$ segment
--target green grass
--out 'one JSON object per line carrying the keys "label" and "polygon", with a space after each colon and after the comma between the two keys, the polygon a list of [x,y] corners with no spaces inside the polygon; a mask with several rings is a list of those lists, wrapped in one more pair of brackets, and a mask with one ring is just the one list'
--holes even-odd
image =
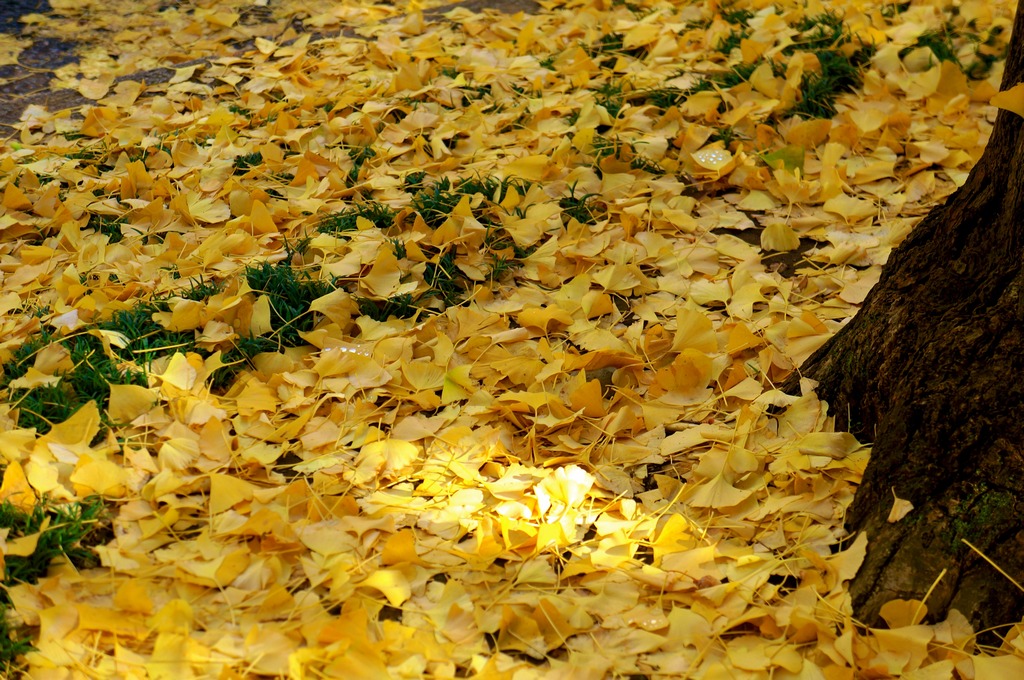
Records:
{"label": "green grass", "polygon": [[794,54],[798,51],[812,52],[829,49],[850,42],[850,37],[841,14],[829,10],[821,14],[805,16],[793,26],[800,33],[794,40],[794,44],[786,47],[782,53],[788,56]]}
{"label": "green grass", "polygon": [[307,271],[293,268],[287,259],[277,264],[266,262],[246,268],[245,275],[248,285],[255,293],[268,295],[270,301],[272,332],[270,339],[284,347],[294,347],[306,344],[299,334],[313,329],[317,321],[316,315],[309,311],[310,303],[334,290],[334,285],[329,281],[314,280]]}
{"label": "green grass", "polygon": [[[121,358],[108,356],[102,343],[97,337],[82,333],[59,339],[47,333],[41,333],[17,349],[10,360],[5,363],[0,388],[7,391],[7,400],[18,408],[18,427],[35,428],[41,434],[49,432],[53,425],[63,422],[89,401],[95,401],[102,411],[109,397],[109,385],[114,384],[147,385],[144,372],[121,366]],[[58,383],[31,388],[11,388],[11,382],[24,376],[34,363],[37,353],[53,343],[59,343],[68,351],[73,368],[60,374]]]}
{"label": "green grass", "polygon": [[516,178],[499,179],[492,177],[471,177],[453,181],[443,177],[416,193],[410,205],[431,228],[437,228],[445,221],[464,196],[482,195],[486,203],[478,219],[484,224],[491,218],[486,213],[501,203],[510,188],[514,188],[522,195],[530,188],[530,182]]}
{"label": "green grass", "polygon": [[205,300],[219,293],[224,289],[224,282],[206,281],[202,276],[197,280],[190,280],[190,289],[179,294],[186,299],[197,301]]}
{"label": "green grass", "polygon": [[397,213],[387,205],[371,201],[358,205],[354,208],[344,210],[327,216],[321,219],[317,227],[318,232],[337,235],[346,232],[358,230],[357,221],[360,217],[367,219],[377,228],[384,229],[391,227]]}
{"label": "green grass", "polygon": [[715,46],[715,50],[725,55],[729,55],[733,50],[739,48],[743,39],[749,37],[749,31],[742,29],[733,29],[728,35],[721,39]]}
{"label": "green grass", "polygon": [[[7,541],[40,533],[34,553],[27,556],[6,555],[4,560],[3,585],[8,588],[21,583],[33,584],[46,575],[55,560],[63,558],[79,569],[99,567],[99,560],[91,547],[107,541],[110,529],[110,518],[101,498],[93,496],[74,504],[56,504],[44,499],[27,512],[6,501],[0,504],[0,529],[7,530]],[[31,637],[11,623],[5,614],[10,601],[5,590],[0,593],[0,675],[7,677],[18,669],[20,657],[32,650]]]}
{"label": "green grass", "polygon": [[384,300],[374,300],[366,298],[356,298],[360,313],[380,322],[385,321],[392,317],[403,319],[414,317],[421,309],[416,305],[417,300],[410,294],[403,294]]}
{"label": "green grass", "polygon": [[409,173],[403,177],[403,190],[408,193],[414,194],[426,188],[424,182],[427,177],[427,173],[423,171],[416,171]]}
{"label": "green grass", "polygon": [[[13,352],[9,360],[4,363],[0,387],[6,401],[18,408],[18,427],[33,428],[42,435],[63,422],[89,401],[94,401],[100,410],[103,425],[109,427],[106,414],[111,384],[148,385],[147,370],[153,361],[177,352],[195,352],[206,358],[212,355],[211,350],[196,345],[196,331],[170,331],[154,319],[154,314],[171,311],[169,299],[136,302],[132,308],[116,311],[108,318],[62,338],[45,331],[35,335]],[[309,310],[310,302],[334,289],[332,283],[311,280],[305,272],[298,272],[286,264],[264,264],[247,268],[245,275],[252,289],[270,296],[273,331],[265,337],[239,339],[231,346],[222,347],[224,365],[214,373],[210,384],[215,388],[226,387],[247,362],[258,353],[304,344],[298,333],[313,329],[316,320]],[[10,383],[26,374],[41,350],[55,343],[61,345],[68,354],[70,367],[57,373],[58,382],[31,388],[13,388]],[[220,292],[222,284],[198,279],[180,297],[202,301]],[[88,331],[114,331],[123,341],[105,346],[99,337]],[[290,253],[298,253],[306,246],[307,240],[287,245]]]}
{"label": "green grass", "polygon": [[722,127],[716,127],[714,132],[709,138],[710,142],[721,141],[728,150],[733,142],[744,137],[731,126],[724,126]]}
{"label": "green grass", "polygon": [[107,235],[110,243],[116,243],[121,241],[123,237],[121,229],[121,225],[127,223],[127,216],[114,217],[105,215],[92,214],[86,226],[94,229],[99,233]]}
{"label": "green grass", "polygon": [[559,200],[559,204],[564,217],[575,219],[582,224],[595,224],[605,216],[605,208],[600,202],[600,193],[590,193],[579,196],[575,196],[576,187],[574,183],[570,188],[570,195]]}
{"label": "green grass", "polygon": [[243,175],[253,168],[262,165],[263,159],[261,152],[256,152],[244,154],[236,156],[233,162],[234,174]]}
{"label": "green grass", "polygon": [[[520,178],[498,178],[490,176],[473,176],[453,179],[445,177],[431,181],[425,173],[415,172],[404,177],[405,190],[413,195],[410,206],[430,228],[435,229],[441,226],[465,197],[472,197],[474,219],[487,230],[479,250],[488,266],[487,279],[493,283],[510,271],[518,267],[529,252],[517,246],[503,226],[502,217],[506,210],[501,204],[512,189],[524,197],[533,184]],[[458,266],[459,249],[466,246],[448,243],[435,246],[421,242],[418,246],[430,260],[405,272],[406,277],[422,275],[423,286],[417,294],[403,294],[384,300],[355,296],[361,314],[380,321],[390,318],[410,318],[421,312],[436,313],[438,308],[459,304],[478,282],[469,278]],[[361,206],[326,217],[317,228],[323,233],[343,233],[356,228],[356,218],[363,216],[381,228],[395,227],[393,209],[369,201]],[[407,254],[405,241],[393,234],[387,241],[397,259],[404,260]],[[512,207],[510,212],[524,215],[523,207]]]}
{"label": "green grass", "polygon": [[624,105],[625,99],[623,86],[619,83],[611,83],[610,82],[601,85],[598,89],[594,90],[596,103],[605,108],[611,118],[616,120]]}
{"label": "green grass", "polygon": [[861,72],[875,51],[870,45],[859,49],[848,57],[838,50],[822,50],[815,53],[821,66],[821,72],[805,74],[801,81],[801,99],[791,110],[792,114],[813,118],[830,118],[836,114],[835,102],[841,94],[854,91],[862,83]]}
{"label": "green grass", "polygon": [[665,174],[665,170],[657,163],[641,154],[633,143],[623,141],[616,137],[610,138],[600,135],[596,135],[592,143],[595,161],[599,162],[603,158],[612,157],[623,162],[628,162],[632,169],[659,175]]}
{"label": "green grass", "polygon": [[353,161],[354,165],[348,174],[348,181],[350,186],[358,182],[361,169],[365,163],[377,155],[376,151],[370,146],[358,146],[348,149],[348,155]]}
{"label": "green grass", "polygon": [[[846,46],[854,40],[839,13],[828,11],[821,14],[804,17],[793,26],[798,32],[793,43],[782,50],[783,55],[790,57],[799,52],[809,52],[816,56],[821,67],[820,72],[805,74],[801,80],[799,101],[786,114],[812,118],[830,118],[836,114],[835,100],[842,94],[853,91],[862,83],[861,73],[875,52],[872,45],[862,45],[850,53]],[[686,91],[685,95],[716,89],[727,90],[747,81],[756,69],[764,63],[768,63],[777,77],[785,72],[780,61],[762,59],[749,63],[737,64],[722,72],[711,74]],[[741,31],[732,36],[737,47],[742,36]],[[722,52],[729,52],[731,45],[720,46]],[[660,94],[660,101],[668,103],[664,96]],[[724,111],[724,101],[719,109]]]}
{"label": "green grass", "polygon": [[649,89],[638,93],[643,99],[645,103],[655,106],[660,109],[665,110],[683,103],[689,95],[687,91],[676,87],[662,87]]}

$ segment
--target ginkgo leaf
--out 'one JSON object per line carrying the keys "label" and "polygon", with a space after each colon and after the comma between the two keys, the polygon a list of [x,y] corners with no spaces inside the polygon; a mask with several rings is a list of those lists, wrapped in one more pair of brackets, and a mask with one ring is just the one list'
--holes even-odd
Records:
{"label": "ginkgo leaf", "polygon": [[769,251],[778,251],[782,252],[795,250],[799,247],[800,243],[799,237],[793,229],[788,225],[782,222],[771,222],[762,231],[760,240],[762,249]]}
{"label": "ginkgo leaf", "polygon": [[989,100],[992,105],[1024,117],[1024,83],[1020,83],[1007,90],[1000,91]]}
{"label": "ginkgo leaf", "polygon": [[375,569],[359,586],[372,588],[381,592],[392,606],[401,606],[411,595],[411,586],[407,575],[402,569]]}
{"label": "ginkgo leaf", "polygon": [[727,167],[733,162],[733,156],[729,151],[713,147],[695,152],[692,156],[693,159],[701,168],[719,173],[724,172]]}
{"label": "ginkgo leaf", "polygon": [[857,450],[862,446],[853,435],[847,432],[813,432],[804,436],[799,442],[798,446],[801,453],[808,455],[815,455],[826,456],[839,459],[844,457]]}

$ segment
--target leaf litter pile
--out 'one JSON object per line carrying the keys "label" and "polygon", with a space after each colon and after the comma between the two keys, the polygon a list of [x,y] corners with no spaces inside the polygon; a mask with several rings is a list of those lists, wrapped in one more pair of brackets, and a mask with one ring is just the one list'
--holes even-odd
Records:
{"label": "leaf litter pile", "polygon": [[[134,14],[87,2],[53,2],[55,15],[30,17],[29,31],[44,36],[104,22],[80,60],[56,75],[94,102],[76,111],[29,107],[0,156],[0,311],[3,594],[2,662],[35,678],[435,677],[982,678],[1024,676],[1024,637],[1010,629],[1000,649],[982,648],[962,615],[926,625],[927,602],[893,601],[882,611],[889,627],[869,630],[853,619],[845,584],[857,571],[866,543],[848,540],[841,526],[870,450],[840,431],[806,379],[799,397],[776,387],[857,310],[893,247],[964,180],[988,139],[1011,19],[1008,3],[734,2],[548,2],[534,14],[349,3],[132,3]],[[138,70],[184,63],[166,83],[131,79]],[[892,520],[914,511],[895,499]]]}

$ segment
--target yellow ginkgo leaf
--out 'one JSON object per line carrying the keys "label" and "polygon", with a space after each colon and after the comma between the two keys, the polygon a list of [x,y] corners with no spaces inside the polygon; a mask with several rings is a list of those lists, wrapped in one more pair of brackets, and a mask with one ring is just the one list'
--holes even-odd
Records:
{"label": "yellow ginkgo leaf", "polygon": [[1010,111],[1020,116],[1024,117],[1024,83],[1019,83],[1008,90],[1000,91],[990,99],[990,103],[998,108]]}
{"label": "yellow ginkgo leaf", "polygon": [[766,251],[778,251],[782,252],[795,250],[799,247],[800,241],[795,231],[787,224],[783,222],[772,222],[765,227],[761,234],[760,241],[762,249]]}
{"label": "yellow ginkgo leaf", "polygon": [[692,154],[693,160],[700,168],[721,173],[734,161],[733,155],[729,151],[715,147],[700,150]]}
{"label": "yellow ginkgo leaf", "polygon": [[398,607],[411,597],[411,586],[409,577],[401,569],[378,569],[372,572],[359,586],[373,588],[381,592],[392,606]]}
{"label": "yellow ginkgo leaf", "polygon": [[157,401],[157,396],[151,389],[137,385],[110,385],[110,397],[107,409],[107,414],[112,423],[129,423],[139,416],[149,411]]}

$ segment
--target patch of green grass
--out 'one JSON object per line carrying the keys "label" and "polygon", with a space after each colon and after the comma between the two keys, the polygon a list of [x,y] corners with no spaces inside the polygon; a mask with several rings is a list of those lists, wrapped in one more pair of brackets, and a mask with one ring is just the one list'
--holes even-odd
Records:
{"label": "patch of green grass", "polygon": [[[522,178],[500,178],[479,175],[463,178],[441,178],[428,183],[426,174],[416,173],[406,176],[407,191],[418,186],[410,205],[430,228],[437,228],[448,218],[459,203],[467,197],[472,197],[473,213],[477,223],[486,229],[479,253],[489,265],[488,278],[492,281],[520,265],[520,260],[529,254],[517,246],[503,226],[503,219],[506,209],[501,204],[513,190],[524,197],[533,185]],[[403,294],[384,300],[355,297],[361,314],[380,321],[393,317],[408,318],[427,310],[434,314],[438,307],[458,304],[476,283],[458,265],[460,248],[466,248],[465,244],[448,243],[436,246],[421,242],[419,246],[429,260],[407,272],[407,276],[422,275],[423,286],[417,294]],[[355,228],[355,213],[349,212],[331,218],[334,222],[320,227],[321,231],[342,231]],[[405,241],[396,236],[388,240],[396,259],[403,260],[407,254]],[[510,207],[507,212],[524,215],[524,207]],[[394,217],[393,211],[385,215],[389,227]]]}
{"label": "patch of green grass", "polygon": [[584,44],[583,47],[589,56],[599,60],[599,65],[603,68],[611,68],[619,57],[630,57],[642,60],[647,54],[647,46],[640,46],[627,49],[624,44],[624,35],[616,32],[611,32],[603,35],[594,42],[589,44]]}
{"label": "patch of green grass", "polygon": [[633,169],[660,175],[666,172],[659,164],[641,154],[632,142],[625,142],[616,137],[612,138],[596,135],[592,143],[594,157],[597,162],[604,158],[612,157],[624,162],[628,162]]}
{"label": "patch of green grass", "polygon": [[105,215],[91,214],[87,226],[94,229],[98,232],[107,235],[110,243],[116,243],[121,241],[123,237],[121,226],[129,221],[127,216],[114,217]]}
{"label": "patch of green grass", "polygon": [[262,153],[258,151],[236,156],[233,162],[234,174],[243,175],[253,168],[260,166],[263,162]]}
{"label": "patch of green grass", "polygon": [[882,16],[888,18],[892,18],[899,14],[907,11],[911,7],[911,2],[897,2],[887,3],[882,7],[881,12]]}
{"label": "patch of green grass", "polygon": [[[55,559],[64,558],[77,568],[93,568],[99,565],[99,560],[91,547],[106,541],[109,533],[110,519],[101,498],[93,496],[78,503],[56,504],[43,499],[29,511],[24,511],[6,501],[0,504],[0,529],[6,530],[8,541],[38,533],[39,537],[34,553],[27,556],[7,555],[4,559],[3,586],[11,587],[21,583],[33,584],[46,575]],[[30,636],[15,628],[4,614],[10,601],[5,590],[0,593],[0,675],[11,678],[19,665],[19,658],[33,649]]]}
{"label": "patch of green grass", "polygon": [[725,22],[732,24],[738,24],[743,26],[747,26],[750,19],[754,17],[755,13],[751,10],[747,8],[736,8],[736,2],[722,2],[719,11],[720,15]]}
{"label": "patch of green grass", "polygon": [[257,266],[248,266],[244,273],[249,286],[255,293],[267,295],[270,301],[270,313],[273,330],[272,337],[280,346],[291,347],[306,344],[299,334],[313,329],[317,320],[309,308],[312,302],[335,289],[331,282],[312,279],[306,271],[293,269],[286,260],[276,264],[264,262]]}
{"label": "patch of green grass", "polygon": [[682,103],[688,98],[688,93],[680,88],[674,87],[662,87],[643,91],[639,93],[643,98],[645,103],[655,106],[660,109],[665,110]]}
{"label": "patch of green grass", "polygon": [[[864,45],[851,52],[846,47],[853,39],[840,14],[832,11],[802,18],[794,27],[798,32],[793,43],[782,50],[783,55],[792,56],[799,52],[809,52],[816,56],[820,65],[820,72],[806,73],[801,80],[799,101],[786,113],[813,118],[830,118],[836,114],[835,101],[841,94],[852,91],[861,85],[861,73],[874,53],[874,46]],[[769,63],[775,76],[783,75],[784,69],[780,61],[759,59],[751,63],[738,64],[723,72],[711,74],[686,91],[685,95],[716,89],[726,90],[748,81],[753,72],[764,63]],[[724,101],[719,109],[724,111]]]}
{"label": "patch of green grass", "polygon": [[411,294],[403,294],[382,301],[365,298],[357,298],[357,303],[361,314],[368,316],[376,321],[383,322],[392,317],[402,319],[413,318],[420,310],[415,299]]}
{"label": "patch of green grass", "polygon": [[348,181],[350,186],[354,184],[358,181],[360,172],[364,164],[369,160],[376,157],[377,153],[370,145],[358,146],[348,149],[348,155],[353,161],[354,165],[348,174]]}
{"label": "patch of green grass", "polygon": [[49,432],[53,425],[63,422],[72,416],[83,403],[61,384],[40,386],[30,389],[12,390],[7,399],[18,407],[17,426],[23,428],[35,428],[37,433],[42,434]]}
{"label": "patch of green grass", "polygon": [[126,348],[113,348],[118,357],[126,361],[132,361],[141,366],[147,365],[156,357],[180,351],[180,352],[195,351],[194,333],[190,331],[168,331],[152,317],[156,313],[169,311],[169,304],[164,300],[138,302],[129,309],[116,311],[109,320],[96,324],[100,329],[113,331],[123,334],[127,341]]}
{"label": "patch of green grass", "polygon": [[619,33],[612,32],[603,35],[596,41],[584,47],[589,56],[594,57],[604,54],[609,54],[622,53],[624,46],[624,36]]}
{"label": "patch of green grass", "polygon": [[436,297],[448,305],[456,304],[466,290],[464,276],[456,264],[454,250],[449,249],[440,254],[436,261],[427,262],[424,275],[424,279],[430,289],[421,297]]}
{"label": "patch of green grass", "polygon": [[819,50],[830,49],[850,41],[850,37],[841,14],[830,10],[820,14],[805,16],[793,26],[800,34],[794,38],[793,44],[783,49],[782,53],[788,56],[798,51],[815,52]]}
{"label": "patch of green grass", "polygon": [[743,39],[749,38],[749,31],[745,29],[733,29],[728,35],[720,39],[715,46],[715,50],[725,55],[729,55],[733,50],[739,48]]}
{"label": "patch of green grass", "polygon": [[240,115],[248,119],[252,117],[252,114],[250,110],[236,104],[231,104],[227,107],[229,111],[237,115]]}
{"label": "patch of green grass", "polygon": [[[35,428],[40,434],[48,432],[54,425],[65,421],[88,401],[95,401],[102,412],[109,397],[109,385],[114,384],[127,384],[146,385],[146,378],[143,372],[124,366],[118,356],[108,356],[102,343],[96,336],[82,333],[58,339],[47,333],[41,333],[24,344],[14,352],[12,358],[4,366],[4,374],[0,382],[0,389],[7,390],[7,400],[18,408],[18,427]],[[73,368],[58,374],[59,382],[28,388],[11,388],[11,382],[24,376],[34,363],[39,351],[58,341],[67,351]]]}
{"label": "patch of green grass", "polygon": [[605,216],[606,211],[599,198],[600,194],[590,193],[577,197],[575,193],[577,184],[573,184],[570,188],[570,195],[559,200],[559,205],[565,217],[573,218],[582,224],[595,224]]}
{"label": "patch of green grass", "polygon": [[[524,194],[530,188],[530,182],[517,178],[500,179],[492,177],[481,177],[477,176],[453,181],[443,177],[414,195],[411,205],[431,228],[439,227],[448,217],[464,196],[473,196],[480,193],[486,200],[489,207],[500,203],[505,197],[509,189],[514,187],[520,194]],[[480,222],[485,222],[488,218],[482,214]]]}
{"label": "patch of green grass", "polygon": [[870,45],[857,50],[849,57],[837,50],[824,50],[816,52],[821,68],[820,73],[805,74],[801,81],[801,99],[791,110],[792,114],[815,118],[830,118],[836,114],[835,101],[841,94],[855,90],[862,83],[861,72],[864,66],[869,62],[874,50]]}
{"label": "patch of green grass", "polygon": [[[0,503],[0,529],[9,529],[8,540],[39,533],[38,543],[32,555],[24,556],[9,555],[5,557],[4,572],[4,584],[9,586],[21,583],[35,583],[46,574],[55,559],[63,556],[78,568],[92,568],[99,565],[99,560],[90,546],[100,543],[104,534],[109,530],[109,518],[101,497],[92,496],[78,503],[64,504],[52,503],[44,499],[27,512],[16,507],[8,502]],[[47,518],[50,524],[43,530]]]}
{"label": "patch of green grass", "polygon": [[733,141],[735,141],[743,136],[739,134],[733,126],[725,126],[716,128],[709,138],[710,142],[721,141],[727,149],[729,148]]}
{"label": "patch of green grass", "polygon": [[410,173],[409,173],[403,177],[403,190],[408,193],[414,194],[419,191],[423,190],[425,187],[424,181],[428,174],[424,171],[415,171]]}
{"label": "patch of green grass", "polygon": [[198,280],[190,280],[190,287],[188,291],[184,291],[179,295],[183,298],[195,301],[200,301],[205,300],[219,293],[223,290],[224,286],[223,282],[207,281],[201,276]]}
{"label": "patch of green grass", "polygon": [[321,219],[317,227],[318,232],[337,235],[341,233],[358,230],[357,220],[361,217],[370,221],[373,225],[382,230],[391,227],[397,213],[387,205],[372,201],[369,201],[358,205],[354,208],[344,210],[327,216]]}
{"label": "patch of green grass", "polygon": [[31,635],[19,630],[9,622],[4,612],[4,608],[0,607],[0,677],[13,677],[20,665],[19,658],[34,650]]}
{"label": "patch of green grass", "polygon": [[609,83],[602,84],[599,88],[595,90],[595,102],[599,105],[605,108],[611,118],[616,119],[624,106],[625,100],[623,86],[618,83]]}
{"label": "patch of green grass", "polygon": [[904,57],[911,51],[920,47],[927,47],[937,60],[946,61],[952,62],[960,66],[960,62],[956,54],[956,48],[953,42],[953,36],[950,30],[952,27],[947,24],[942,29],[926,31],[919,36],[914,45],[901,49],[898,56]]}
{"label": "patch of green grass", "polygon": [[407,249],[405,243],[398,238],[393,238],[388,240],[392,245],[392,251],[396,259],[400,260],[405,258],[407,255]]}

